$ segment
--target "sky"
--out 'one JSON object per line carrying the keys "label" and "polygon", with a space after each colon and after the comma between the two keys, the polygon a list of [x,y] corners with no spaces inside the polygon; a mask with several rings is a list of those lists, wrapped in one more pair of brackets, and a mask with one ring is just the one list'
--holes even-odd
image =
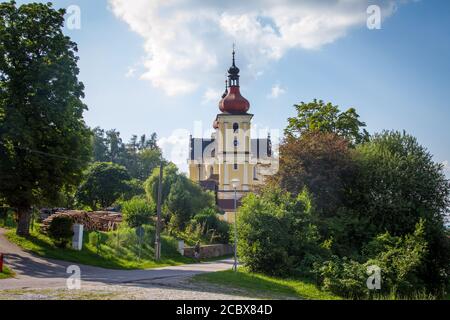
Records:
{"label": "sky", "polygon": [[[254,128],[282,132],[288,117],[295,115],[294,104],[316,98],[338,105],[343,110],[354,106],[371,134],[386,129],[403,130],[415,136],[434,156],[434,160],[446,165],[446,175],[450,176],[450,2],[441,0],[401,1],[330,0],[318,1],[283,0],[213,1],[187,0],[58,0],[53,2],[57,8],[69,8],[65,33],[79,45],[80,80],[85,84],[85,102],[89,109],[85,114],[86,123],[92,127],[99,126],[105,129],[117,129],[126,142],[133,134],[157,133],[166,158],[173,160],[185,171],[189,133],[202,137],[210,135],[214,118],[218,112],[218,102],[223,91],[226,72],[231,63],[232,45],[236,45],[236,62],[241,71],[241,92],[251,103],[250,112],[254,114]],[[376,5],[381,15],[380,28],[368,28],[368,21],[373,23],[376,12],[370,5]],[[20,4],[32,1],[16,1]]]}

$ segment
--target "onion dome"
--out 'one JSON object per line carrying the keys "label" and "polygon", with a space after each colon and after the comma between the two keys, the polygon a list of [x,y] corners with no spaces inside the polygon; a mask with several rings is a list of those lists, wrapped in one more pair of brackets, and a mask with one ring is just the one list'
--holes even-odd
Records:
{"label": "onion dome", "polygon": [[240,70],[235,64],[235,52],[233,49],[233,56],[232,65],[228,71],[228,87],[226,91],[226,94],[219,103],[219,108],[223,113],[238,114],[246,113],[250,109],[250,104],[248,100],[243,97],[240,93],[239,84],[239,74]]}

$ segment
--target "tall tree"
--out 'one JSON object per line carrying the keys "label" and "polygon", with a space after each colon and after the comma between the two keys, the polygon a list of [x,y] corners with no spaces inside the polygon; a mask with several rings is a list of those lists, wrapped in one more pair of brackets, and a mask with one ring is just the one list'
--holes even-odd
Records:
{"label": "tall tree", "polygon": [[356,173],[356,166],[353,161],[350,148],[348,146],[348,141],[334,133],[313,132],[311,133],[305,133],[299,138],[288,136],[280,146],[280,162],[279,171],[271,179],[284,189],[295,195],[301,193],[305,187],[312,192],[315,204],[319,212],[327,216],[335,214],[336,209],[344,203],[345,199],[345,195],[352,186]]}
{"label": "tall tree", "polygon": [[52,201],[64,185],[75,185],[79,183],[82,170],[90,159],[90,133],[83,120],[82,115],[87,108],[82,102],[84,85],[76,79],[79,73],[77,65],[77,45],[62,33],[65,10],[54,10],[51,3],[43,4],[34,3],[17,6],[15,2],[0,3],[0,193],[9,205],[17,208],[19,221],[16,234],[29,235],[30,209],[32,205]]}
{"label": "tall tree", "polygon": [[79,187],[77,194],[77,199],[80,204],[87,205],[91,207],[94,210],[107,207],[114,203],[114,201],[129,191],[130,186],[129,183],[131,179],[125,167],[116,164],[105,162],[98,162],[91,165],[88,169],[85,175],[85,180]]}
{"label": "tall tree", "polygon": [[105,132],[105,130],[104,130],[99,127],[95,127],[92,131],[93,135],[93,157],[94,161],[100,162],[104,162],[108,161],[108,147],[106,143]]}
{"label": "tall tree", "polygon": [[334,133],[347,139],[351,144],[355,145],[368,140],[369,134],[364,128],[366,124],[360,121],[355,109],[351,108],[344,112],[340,111],[339,107],[330,103],[325,104],[322,100],[315,100],[309,103],[302,102],[294,106],[297,112],[295,117],[288,118],[288,125],[285,131],[287,136],[299,137],[301,134],[315,132]]}

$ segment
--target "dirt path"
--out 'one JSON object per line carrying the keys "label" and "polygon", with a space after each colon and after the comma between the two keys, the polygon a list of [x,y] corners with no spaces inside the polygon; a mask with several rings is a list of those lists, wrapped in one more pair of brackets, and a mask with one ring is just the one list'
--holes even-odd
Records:
{"label": "dirt path", "polygon": [[67,280],[71,274],[67,273],[67,268],[74,263],[43,258],[24,251],[16,245],[9,242],[4,236],[5,230],[0,228],[0,252],[5,253],[5,262],[17,273],[15,278],[0,280],[0,299],[59,299],[63,298],[72,299],[189,299],[231,299],[242,298],[230,292],[224,292],[223,288],[204,284],[194,283],[189,279],[195,275],[207,272],[212,272],[230,269],[233,261],[227,260],[143,270],[115,270],[83,265],[77,265],[81,272],[81,290],[67,290]]}

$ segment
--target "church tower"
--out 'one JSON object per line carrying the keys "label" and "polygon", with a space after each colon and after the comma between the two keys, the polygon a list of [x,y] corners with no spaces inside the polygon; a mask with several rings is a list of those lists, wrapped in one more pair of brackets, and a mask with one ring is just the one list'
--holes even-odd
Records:
{"label": "church tower", "polygon": [[266,176],[274,174],[278,168],[274,166],[274,159],[272,154],[270,136],[263,139],[251,139],[251,122],[254,115],[249,113],[250,102],[241,95],[239,82],[240,72],[235,60],[235,52],[233,48],[232,59],[232,66],[229,68],[225,91],[219,103],[219,111],[213,124],[215,132],[210,139],[196,138],[190,138],[190,145],[189,174],[191,179],[199,183],[205,188],[215,192],[217,204],[224,212],[225,220],[232,222],[234,209],[234,192],[236,188],[238,203],[243,196],[253,190],[255,186],[262,184]]}

